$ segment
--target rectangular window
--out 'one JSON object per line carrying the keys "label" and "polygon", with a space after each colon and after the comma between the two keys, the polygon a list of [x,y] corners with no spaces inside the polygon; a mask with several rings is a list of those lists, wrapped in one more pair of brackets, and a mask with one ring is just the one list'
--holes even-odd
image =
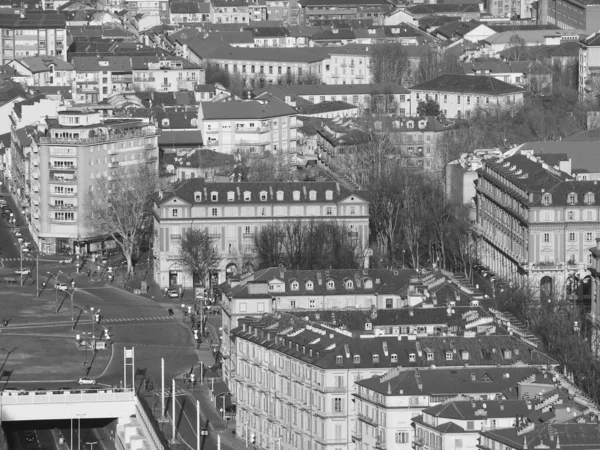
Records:
{"label": "rectangular window", "polygon": [[574,242],[576,239],[576,234],[574,232],[570,232],[568,236],[569,243],[570,242]]}
{"label": "rectangular window", "polygon": [[217,217],[218,215],[218,209],[216,208],[212,208],[211,213],[211,214],[213,217]]}
{"label": "rectangular window", "polygon": [[338,397],[337,397],[333,399],[334,401],[334,412],[343,412],[342,407],[342,398]]}
{"label": "rectangular window", "polygon": [[172,217],[178,217],[178,209],[173,209],[172,212]]}
{"label": "rectangular window", "polygon": [[326,215],[331,216],[332,214],[332,207],[326,207]]}
{"label": "rectangular window", "polygon": [[244,234],[246,235],[250,235],[251,233],[251,227],[249,226],[245,226],[244,230]]}
{"label": "rectangular window", "polygon": [[593,239],[593,233],[589,232],[587,232],[586,235],[586,241],[592,241]]}
{"label": "rectangular window", "polygon": [[550,242],[550,233],[544,233],[543,238],[543,242],[547,242],[546,243]]}

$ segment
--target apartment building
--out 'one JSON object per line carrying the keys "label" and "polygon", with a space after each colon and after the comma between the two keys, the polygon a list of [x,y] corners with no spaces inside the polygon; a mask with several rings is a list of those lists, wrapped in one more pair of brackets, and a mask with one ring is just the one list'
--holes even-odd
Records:
{"label": "apartment building", "polygon": [[597,419],[587,417],[570,423],[543,423],[539,424],[531,423],[525,424],[518,427],[499,429],[485,430],[480,433],[480,441],[478,448],[482,450],[490,450],[504,448],[510,448],[514,450],[524,450],[542,448],[567,450],[586,449],[595,450],[600,448],[600,429]]}
{"label": "apartment building", "polygon": [[172,25],[183,25],[189,23],[202,23],[207,22],[212,23],[212,6],[210,2],[203,3],[189,2],[176,2],[170,4],[170,20]]}
{"label": "apartment building", "polygon": [[66,47],[67,43],[66,22],[63,14],[55,11],[31,10],[23,10],[19,13],[0,14],[0,52],[2,64],[7,64],[13,60],[31,56],[57,56],[65,60],[67,56]]}
{"label": "apartment building", "polygon": [[256,100],[221,102],[201,102],[198,111],[198,126],[202,132],[206,146],[217,151],[232,154],[240,150],[246,150],[252,154],[261,154],[265,152],[283,155],[284,159],[296,150],[297,131],[296,110],[292,107],[272,96],[264,96]]}
{"label": "apartment building", "polygon": [[135,56],[78,56],[71,59],[77,73],[74,86],[74,96],[79,103],[97,103],[115,94],[130,93],[141,91],[176,92],[183,90],[193,90],[197,84],[205,84],[204,70],[199,66],[181,57]]}
{"label": "apartment building", "polygon": [[213,15],[212,21],[217,24],[221,23],[228,24],[248,24],[251,22],[263,21],[267,20],[267,7],[265,3],[255,2],[247,0],[211,0]]}
{"label": "apartment building", "polygon": [[544,65],[536,61],[514,61],[506,62],[485,61],[481,62],[463,63],[463,67],[466,75],[485,76],[490,76],[498,80],[517,86],[525,88],[529,92],[540,94],[546,94],[552,92],[552,70]]}
{"label": "apartment building", "polygon": [[[266,183],[262,182],[230,182],[226,183],[208,182],[200,178],[192,178],[176,185],[172,191],[160,193],[155,203],[155,228],[158,233],[153,254],[157,259],[154,265],[154,280],[162,287],[177,285],[191,287],[194,276],[179,264],[179,241],[183,232],[191,226],[206,229],[212,235],[223,258],[217,270],[220,280],[225,281],[225,273],[237,273],[252,267],[253,255],[252,235],[265,226],[277,222],[301,220],[335,220],[353,226],[362,233],[368,233],[368,210],[366,200],[334,182],[300,182],[296,183],[282,182]],[[369,239],[364,235],[358,235],[363,239]]]}
{"label": "apartment building", "polygon": [[95,251],[99,249],[105,237],[96,235],[85,219],[86,195],[98,177],[110,175],[111,169],[122,164],[153,164],[158,174],[158,139],[155,127],[139,120],[129,119],[116,119],[104,120],[99,112],[82,109],[70,109],[58,112],[57,117],[47,118],[30,132],[31,144],[30,164],[31,180],[31,216],[29,226],[32,236],[41,251],[50,254],[80,250]]}
{"label": "apartment building", "polygon": [[588,33],[596,33],[600,28],[600,5],[592,1],[564,0],[541,0],[538,7],[540,19],[540,23],[555,25],[562,29],[579,29],[584,30]]}
{"label": "apartment building", "polygon": [[[232,331],[231,348],[224,350],[223,363],[230,365],[230,389],[237,399],[236,434],[243,439],[250,437],[261,448],[304,449],[308,448],[333,449],[353,449],[359,442],[363,448],[377,447],[375,440],[367,444],[367,438],[380,435],[380,426],[389,426],[396,434],[398,425],[392,418],[384,422],[383,409],[390,390],[396,395],[401,395],[398,386],[406,382],[412,385],[404,408],[394,407],[394,411],[401,411],[408,406],[418,412],[417,405],[428,406],[417,382],[417,367],[442,366],[446,368],[454,367],[454,371],[419,370],[422,389],[426,383],[439,399],[457,396],[458,392],[478,392],[473,386],[477,385],[484,395],[497,395],[526,376],[537,373],[537,369],[525,366],[517,367],[511,365],[518,359],[533,365],[557,364],[542,353],[529,352],[530,346],[513,337],[481,336],[477,338],[420,338],[405,339],[356,336],[340,328],[311,322],[282,312],[257,319],[247,318],[240,320],[240,326]],[[409,367],[391,382],[379,382],[392,367]],[[471,383],[464,373],[475,372],[476,376],[489,378],[488,369],[496,382]],[[483,367],[464,369],[463,362],[452,350],[454,345],[468,361]],[[360,390],[366,387],[374,391],[369,404],[369,397]],[[392,435],[384,441],[392,445],[396,438]],[[408,420],[405,432],[410,434],[411,428]],[[509,373],[509,377],[502,377],[503,372]]]}
{"label": "apartment building", "polygon": [[542,288],[542,294],[549,295],[556,286],[562,286],[569,271],[584,269],[591,261],[588,249],[593,246],[598,235],[600,189],[596,181],[575,181],[570,175],[570,161],[558,161],[550,155],[548,162],[528,151],[523,154],[506,155],[502,157],[484,160],[478,173],[477,188],[477,222],[479,234],[479,259],[502,277],[525,276]]}
{"label": "apartment building", "polygon": [[[472,401],[460,402],[461,408],[463,403],[468,403],[469,415],[464,417],[473,416],[475,411],[482,409],[483,403],[498,404],[508,390],[517,392],[519,383],[524,380],[538,380],[541,387],[552,388],[552,382],[537,367],[486,367],[484,366],[452,369],[444,368],[419,369],[394,367],[382,376],[364,379],[356,382],[358,388],[355,394],[357,413],[353,437],[363,445],[372,448],[392,448],[400,450],[416,450],[431,449],[442,450],[460,448],[470,449],[477,447],[466,439],[463,446],[458,446],[453,438],[462,438],[461,434],[451,435],[460,432],[459,426],[449,420],[445,422],[436,417],[441,409],[450,415],[454,402],[448,402],[453,399],[461,400],[471,397]],[[464,430],[470,430],[474,437],[478,437],[479,429],[488,418],[481,412],[476,426],[474,418],[465,422]],[[481,364],[480,356],[465,350],[465,355],[473,367]],[[421,346],[423,354],[434,359],[433,349]],[[519,400],[514,406],[528,411],[525,400]],[[450,359],[462,357],[461,350],[456,353],[450,350]],[[452,439],[451,445],[443,441],[442,435],[449,432],[448,441]],[[429,430],[430,421],[440,428]],[[511,347],[504,351],[513,352],[516,348]],[[515,420],[514,414],[510,419]]]}
{"label": "apartment building", "polygon": [[480,431],[508,428],[518,428],[526,425],[530,422],[560,422],[569,421],[582,414],[585,407],[573,402],[568,402],[568,394],[558,389],[553,389],[548,385],[550,392],[533,399],[503,400],[472,400],[454,401],[434,406],[423,410],[422,415],[412,419],[415,427],[415,450],[431,448],[446,450],[458,448],[477,448],[480,440]]}
{"label": "apartment building", "polygon": [[600,90],[600,33],[595,33],[580,41],[579,47],[578,89],[581,100],[595,96]]}
{"label": "apartment building", "polygon": [[372,80],[369,47],[363,48],[360,46],[342,46],[344,47],[330,49],[330,59],[326,65],[323,74],[323,83],[328,84],[369,84]]}
{"label": "apartment building", "polygon": [[28,86],[71,86],[75,76],[75,69],[72,64],[57,56],[33,56],[11,61],[8,64],[17,74],[12,78]]}
{"label": "apartment building", "polygon": [[294,102],[298,98],[317,104],[328,101],[349,103],[358,107],[361,113],[374,114],[397,115],[402,117],[410,114],[410,91],[402,86],[393,83],[373,84],[311,84],[280,86],[269,86],[263,89],[258,89],[254,92],[259,96],[266,92],[286,102]]}
{"label": "apartment building", "polygon": [[411,87],[410,115],[416,115],[418,103],[432,97],[438,103],[445,117],[450,118],[469,118],[476,109],[499,108],[507,108],[522,104],[525,88],[512,85],[492,77],[482,76],[474,76],[458,74],[444,74]]}
{"label": "apartment building", "polygon": [[210,64],[240,77],[248,87],[262,87],[270,83],[277,84],[279,80],[290,79],[322,79],[328,55],[325,49],[281,48],[230,48],[226,49],[219,49],[211,54],[208,59]]}
{"label": "apartment building", "polygon": [[392,4],[383,0],[350,0],[342,4],[334,0],[300,0],[298,13],[299,19],[299,25],[307,26],[318,25],[321,21],[334,20],[342,21],[368,19],[372,20],[374,25],[383,25],[385,15],[393,9]]}
{"label": "apartment building", "polygon": [[169,0],[124,0],[125,8],[130,14],[133,18],[134,17],[140,14],[147,16],[152,16],[157,17],[160,23],[166,24],[169,23]]}

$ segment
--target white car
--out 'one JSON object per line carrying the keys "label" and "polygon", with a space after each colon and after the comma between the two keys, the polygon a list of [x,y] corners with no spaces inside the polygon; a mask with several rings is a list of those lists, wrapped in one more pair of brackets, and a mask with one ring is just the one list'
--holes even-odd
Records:
{"label": "white car", "polygon": [[30,253],[30,249],[26,246],[23,246],[21,250],[22,250],[23,253]]}
{"label": "white car", "polygon": [[15,236],[19,238],[20,237],[22,237],[22,235],[21,231],[17,229],[14,234],[15,234]]}
{"label": "white car", "polygon": [[31,272],[31,270],[27,268],[18,270],[14,271],[15,275],[29,275]]}
{"label": "white car", "polygon": [[60,282],[55,284],[55,289],[61,291],[67,291],[67,285],[64,283],[63,283]]}
{"label": "white car", "polygon": [[86,377],[81,377],[78,381],[79,384],[82,385],[94,385],[98,382],[97,381]]}

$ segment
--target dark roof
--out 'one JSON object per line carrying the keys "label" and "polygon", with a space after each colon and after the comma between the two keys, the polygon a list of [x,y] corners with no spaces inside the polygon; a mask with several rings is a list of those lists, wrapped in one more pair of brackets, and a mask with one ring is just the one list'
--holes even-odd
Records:
{"label": "dark roof", "polygon": [[17,29],[45,29],[66,29],[66,22],[63,14],[55,11],[41,11],[27,11],[23,18],[20,14],[0,14],[0,28]]}
{"label": "dark roof", "polygon": [[3,104],[16,98],[21,97],[26,98],[27,96],[26,92],[22,86],[18,83],[8,79],[0,79],[0,104]]}
{"label": "dark roof", "polygon": [[479,5],[475,4],[419,4],[406,8],[407,12],[414,15],[434,14],[449,13],[480,13]]}
{"label": "dark roof", "polygon": [[183,167],[206,168],[228,166],[233,166],[235,159],[233,155],[221,153],[213,150],[201,148],[202,149],[196,149],[190,154],[184,157],[175,157],[172,163],[174,165]]}
{"label": "dark roof", "polygon": [[204,119],[210,120],[227,119],[264,119],[273,117],[288,116],[292,116],[297,113],[295,109],[275,97],[271,96],[269,98],[263,97],[259,100],[238,101],[224,102],[202,102],[201,106]]}
{"label": "dark roof", "polygon": [[377,5],[386,6],[391,10],[392,6],[388,1],[384,0],[300,0],[299,2],[301,6],[305,7],[309,6],[368,6]]}
{"label": "dark roof", "polygon": [[303,48],[242,48],[232,47],[230,48],[220,48],[211,53],[210,56],[215,59],[255,61],[292,62],[303,62],[310,63],[325,60],[328,56],[328,48],[314,47],[309,49]]}
{"label": "dark roof", "polygon": [[381,84],[338,84],[298,85],[291,85],[281,88],[277,86],[268,86],[265,88],[256,90],[255,94],[259,95],[266,92],[276,96],[282,89],[292,93],[290,95],[307,96],[313,96],[317,97],[331,95],[346,95],[350,96],[354,95],[387,94],[408,94],[411,92],[400,85],[393,83],[385,83]]}
{"label": "dark roof", "polygon": [[255,38],[284,37],[291,35],[289,31],[286,27],[248,27],[244,29],[251,32]]}
{"label": "dark roof", "polygon": [[16,102],[13,106],[13,108],[17,116],[20,118],[22,117],[22,110],[23,106],[31,106],[37,103],[46,98],[47,97],[43,94],[37,94],[33,96],[26,99],[22,101]]}
{"label": "dark roof", "polygon": [[597,422],[590,423],[556,423],[530,424],[526,427],[498,429],[494,429],[481,431],[482,441],[487,438],[505,445],[513,449],[518,450],[541,448],[546,448],[557,447],[560,440],[560,450],[598,450],[600,447],[600,428]]}
{"label": "dark roof", "polygon": [[332,41],[351,40],[355,40],[356,36],[353,30],[349,29],[326,29],[318,32],[312,35],[312,39],[315,41]]}
{"label": "dark roof", "polygon": [[189,106],[180,109],[178,108],[174,109],[168,108],[158,108],[156,111],[156,118],[160,129],[196,129],[198,128],[196,123],[198,115],[198,108],[194,106]]}
{"label": "dark roof", "polygon": [[157,140],[160,148],[197,147],[203,145],[203,140],[201,130],[198,129],[194,130],[161,130]]}
{"label": "dark roof", "polygon": [[11,142],[11,132],[9,132],[0,135],[0,145],[1,143],[4,147],[5,148],[10,148]]}
{"label": "dark roof", "polygon": [[210,3],[190,2],[173,2],[170,6],[170,12],[173,14],[186,14],[203,13],[207,14],[210,13]]}
{"label": "dark roof", "polygon": [[[252,204],[265,203],[260,198],[260,192],[265,191],[269,192],[284,191],[284,201],[289,201],[293,196],[292,192],[298,190],[302,192],[312,190],[317,190],[317,201],[321,202],[325,202],[325,192],[330,189],[333,193],[333,200],[327,201],[334,203],[351,195],[353,193],[336,182],[245,182],[234,183],[230,182],[223,183],[207,182],[201,178],[194,178],[182,182],[175,185],[172,191],[165,192],[163,198],[158,200],[160,204],[168,201],[173,198],[179,198],[191,204],[195,203],[194,192],[201,192],[205,189],[209,192],[215,191],[219,193],[219,202],[227,204]],[[239,188],[240,191],[251,191],[251,201],[245,201],[236,195],[235,201],[227,201],[227,193],[231,191],[235,191]],[[203,198],[203,202],[210,204],[210,199]],[[304,201],[308,202],[308,198]]]}
{"label": "dark roof", "polygon": [[302,106],[298,108],[299,114],[308,115],[329,112],[342,111],[350,109],[357,109],[357,106],[346,102],[340,101],[326,101],[315,104]]}
{"label": "dark roof", "polygon": [[419,84],[411,87],[410,90],[416,91],[420,90],[425,91],[431,91],[488,95],[504,95],[524,92],[524,88],[518,87],[489,76],[474,76],[459,74],[443,74]]}
{"label": "dark roof", "polygon": [[419,19],[419,27],[422,29],[427,30],[434,27],[440,27],[448,23],[456,22],[460,21],[460,17],[452,16],[446,16],[430,15],[432,16],[427,16]]}

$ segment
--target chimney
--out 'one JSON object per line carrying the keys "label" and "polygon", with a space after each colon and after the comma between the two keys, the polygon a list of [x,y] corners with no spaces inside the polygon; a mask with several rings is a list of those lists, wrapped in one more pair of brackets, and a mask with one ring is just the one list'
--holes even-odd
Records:
{"label": "chimney", "polygon": [[499,406],[500,406],[500,410],[503,411],[504,409],[504,402],[502,401],[500,401]]}
{"label": "chimney", "polygon": [[596,248],[600,250],[600,238],[596,238]]}
{"label": "chimney", "polygon": [[476,376],[475,372],[471,372],[471,381],[474,382],[476,381]]}

